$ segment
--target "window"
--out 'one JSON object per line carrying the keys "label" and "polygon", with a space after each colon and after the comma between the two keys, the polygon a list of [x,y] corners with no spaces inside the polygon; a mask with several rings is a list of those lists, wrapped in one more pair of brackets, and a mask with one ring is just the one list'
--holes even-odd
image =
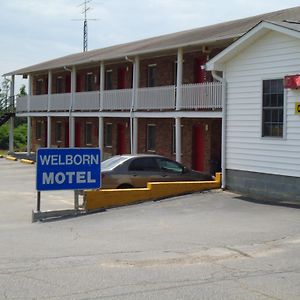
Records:
{"label": "window", "polygon": [[39,119],[36,123],[36,140],[41,140],[42,136],[42,121],[40,120]]}
{"label": "window", "polygon": [[263,99],[262,122],[262,137],[283,137],[283,122],[284,104],[283,81],[282,79],[276,79],[274,80],[263,80]]}
{"label": "window", "polygon": [[156,129],[156,125],[154,124],[148,124],[147,127],[147,151],[155,151],[155,145]]}
{"label": "window", "polygon": [[104,140],[105,147],[112,147],[112,128],[113,128],[111,123],[106,123],[105,128],[105,142]]}
{"label": "window", "polygon": [[56,78],[56,93],[62,93],[63,91],[63,80],[62,76],[60,76]]}
{"label": "window", "polygon": [[155,80],[156,82],[156,65],[149,65],[148,68],[148,81],[147,83],[148,87],[154,87],[156,83]]}
{"label": "window", "polygon": [[159,171],[159,168],[155,159],[151,157],[149,157],[144,158],[138,158],[132,161],[129,167],[129,170],[132,171]]}
{"label": "window", "polygon": [[105,90],[112,90],[113,86],[112,77],[112,70],[107,70],[105,74]]}
{"label": "window", "polygon": [[55,123],[55,136],[56,142],[61,142],[62,140],[62,123],[63,122],[59,121]]}
{"label": "window", "polygon": [[36,82],[36,95],[41,95],[43,91],[43,79],[38,79]]}
{"label": "window", "polygon": [[182,173],[184,169],[180,164],[176,163],[176,162],[161,158],[157,158],[158,164],[161,170],[169,172],[180,173]]}
{"label": "window", "polygon": [[88,145],[92,145],[92,131],[93,127],[91,122],[87,122],[86,124],[85,122],[85,144]]}
{"label": "window", "polygon": [[89,72],[91,73],[87,73],[85,79],[85,91],[92,91],[93,89],[93,80],[94,78],[93,73]]}

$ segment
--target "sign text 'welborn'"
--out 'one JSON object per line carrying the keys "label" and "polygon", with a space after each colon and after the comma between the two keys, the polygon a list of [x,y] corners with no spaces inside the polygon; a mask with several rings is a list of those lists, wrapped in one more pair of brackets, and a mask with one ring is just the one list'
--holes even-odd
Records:
{"label": "sign text 'welborn'", "polygon": [[47,190],[70,190],[92,189],[100,187],[101,169],[100,171],[101,160],[100,149],[96,148],[64,148],[66,149],[58,148],[40,148],[37,152],[37,157],[36,188],[38,191]]}

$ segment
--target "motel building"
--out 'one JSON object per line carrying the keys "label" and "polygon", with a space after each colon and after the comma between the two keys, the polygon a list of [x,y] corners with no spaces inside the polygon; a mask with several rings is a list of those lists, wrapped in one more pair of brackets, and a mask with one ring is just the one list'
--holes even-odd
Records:
{"label": "motel building", "polygon": [[223,80],[223,73],[221,69],[208,71],[205,67],[206,63],[232,44],[262,20],[281,21],[288,19],[299,19],[300,7],[265,14],[152,38],[65,56],[7,73],[6,76],[11,76],[11,97],[15,96],[14,83],[16,75],[28,78],[28,96],[16,98],[15,115],[10,118],[10,151],[13,152],[13,125],[15,117],[26,117],[28,125],[27,152],[34,152],[41,147],[61,148],[72,147],[101,147],[103,159],[119,154],[134,153],[156,153],[176,160],[196,170],[213,173],[221,170],[222,155],[225,146],[222,142],[222,130],[224,131],[222,103],[226,94],[226,85]]}

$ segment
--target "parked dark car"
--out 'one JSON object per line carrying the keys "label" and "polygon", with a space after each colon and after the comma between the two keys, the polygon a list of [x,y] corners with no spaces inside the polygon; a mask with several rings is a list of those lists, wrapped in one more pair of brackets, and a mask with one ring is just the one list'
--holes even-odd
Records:
{"label": "parked dark car", "polygon": [[211,175],[191,170],[179,163],[162,156],[156,155],[117,155],[106,160],[101,163],[102,184],[102,188],[106,189],[111,188],[139,188],[146,187],[148,182],[177,181],[210,181],[214,179]]}

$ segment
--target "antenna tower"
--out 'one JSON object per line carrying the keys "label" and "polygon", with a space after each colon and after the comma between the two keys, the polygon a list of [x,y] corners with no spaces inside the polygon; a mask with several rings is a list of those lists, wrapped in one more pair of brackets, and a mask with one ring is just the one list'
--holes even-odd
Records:
{"label": "antenna tower", "polygon": [[83,21],[83,50],[85,53],[88,49],[88,20],[90,20],[95,21],[99,19],[88,19],[87,16],[87,12],[92,8],[87,5],[93,0],[84,0],[84,2],[77,6],[83,6],[82,14],[84,15],[84,19],[72,19],[75,21]]}

